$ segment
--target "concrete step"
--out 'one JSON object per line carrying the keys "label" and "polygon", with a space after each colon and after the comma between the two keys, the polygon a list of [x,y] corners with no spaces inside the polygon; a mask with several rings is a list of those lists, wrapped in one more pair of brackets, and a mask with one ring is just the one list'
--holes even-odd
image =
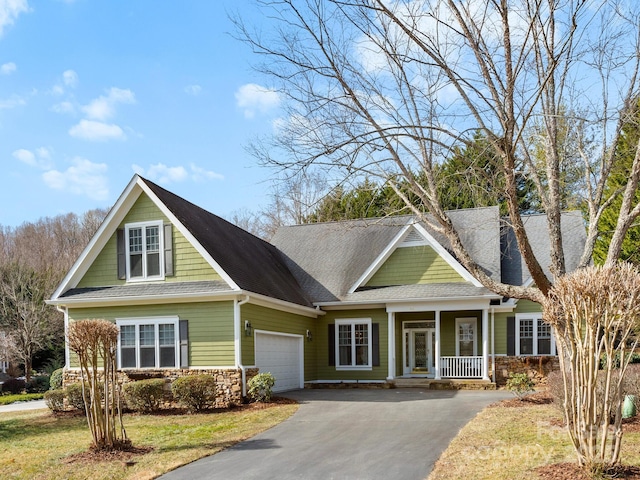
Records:
{"label": "concrete step", "polygon": [[495,390],[497,385],[489,380],[475,379],[443,379],[437,380],[425,378],[397,378],[390,381],[396,388],[414,388],[454,390]]}

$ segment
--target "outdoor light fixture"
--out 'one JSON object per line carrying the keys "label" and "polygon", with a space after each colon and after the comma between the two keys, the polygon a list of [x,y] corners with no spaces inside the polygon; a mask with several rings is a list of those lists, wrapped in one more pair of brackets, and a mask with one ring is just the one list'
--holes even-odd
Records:
{"label": "outdoor light fixture", "polygon": [[309,342],[312,341],[312,333],[311,331],[307,329],[306,332],[306,337]]}
{"label": "outdoor light fixture", "polygon": [[244,326],[245,330],[245,335],[247,336],[251,336],[252,334],[252,326],[250,322],[251,321],[245,320]]}

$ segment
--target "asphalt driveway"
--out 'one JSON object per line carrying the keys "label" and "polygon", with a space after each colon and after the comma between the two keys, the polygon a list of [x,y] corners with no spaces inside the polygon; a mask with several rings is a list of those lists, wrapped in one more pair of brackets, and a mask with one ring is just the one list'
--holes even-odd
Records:
{"label": "asphalt driveway", "polygon": [[482,409],[491,403],[510,396],[506,391],[435,391],[416,389],[338,389],[324,390],[308,389],[285,394],[301,403],[300,409],[292,417],[275,427],[219,453],[199,460],[160,477],[165,480],[230,479],[319,479],[369,480],[382,479],[422,480],[427,477],[441,453],[464,425]]}

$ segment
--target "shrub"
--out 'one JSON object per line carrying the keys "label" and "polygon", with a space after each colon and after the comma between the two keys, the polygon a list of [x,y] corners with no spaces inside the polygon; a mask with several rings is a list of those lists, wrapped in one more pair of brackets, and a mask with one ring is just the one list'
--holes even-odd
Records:
{"label": "shrub", "polygon": [[67,386],[64,390],[67,401],[70,406],[79,410],[85,411],[85,407],[84,400],[82,394],[82,387],[80,383],[74,383]]}
{"label": "shrub", "polygon": [[171,388],[174,397],[176,401],[187,408],[190,412],[199,411],[214,406],[216,398],[217,388],[215,377],[205,374],[180,377],[174,381]]}
{"label": "shrub", "polygon": [[164,394],[164,390],[165,380],[161,379],[147,379],[124,384],[124,393],[127,406],[134,411],[146,413],[157,411],[160,407],[160,403]]}
{"label": "shrub", "polygon": [[6,380],[2,386],[2,390],[4,393],[19,394],[23,392],[26,388],[26,384],[25,380],[17,378],[11,378]]}
{"label": "shrub", "polygon": [[63,389],[56,389],[52,390],[49,390],[44,393],[44,399],[47,406],[51,411],[55,412],[59,412],[64,410],[64,397],[65,393]]}
{"label": "shrub", "polygon": [[27,393],[42,393],[47,391],[50,387],[50,377],[47,375],[40,375],[32,378],[26,385],[26,389]]}
{"label": "shrub", "polygon": [[50,388],[53,390],[62,388],[63,380],[63,368],[59,368],[59,369],[54,370],[51,374],[49,382],[50,384]]}
{"label": "shrub", "polygon": [[271,373],[267,372],[265,373],[260,373],[255,376],[248,382],[249,390],[248,392],[253,401],[258,402],[270,402],[272,394],[272,389],[275,384],[275,378]]}
{"label": "shrub", "polygon": [[515,394],[518,398],[522,399],[523,398],[534,391],[534,386],[533,382],[526,373],[510,373],[508,379],[506,383],[506,387]]}

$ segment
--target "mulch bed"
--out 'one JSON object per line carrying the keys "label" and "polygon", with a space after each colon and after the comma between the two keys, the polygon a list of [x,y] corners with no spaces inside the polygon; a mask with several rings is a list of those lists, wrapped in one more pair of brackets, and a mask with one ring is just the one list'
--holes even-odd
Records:
{"label": "mulch bed", "polygon": [[536,405],[553,404],[553,398],[545,391],[539,391],[521,398],[514,397],[514,398],[505,400],[489,405],[490,408],[518,408]]}
{"label": "mulch bed", "polygon": [[78,463],[82,463],[121,462],[128,466],[135,464],[134,457],[145,454],[153,451],[153,447],[145,446],[139,447],[129,446],[120,450],[105,450],[107,449],[96,450],[90,448],[86,451],[65,457],[64,462],[68,464]]}
{"label": "mulch bed", "polygon": [[[593,477],[584,472],[576,463],[558,463],[540,467],[535,470],[541,480],[592,480]],[[605,475],[601,478],[623,479],[630,480],[640,480],[640,467],[636,466],[621,466]]]}

